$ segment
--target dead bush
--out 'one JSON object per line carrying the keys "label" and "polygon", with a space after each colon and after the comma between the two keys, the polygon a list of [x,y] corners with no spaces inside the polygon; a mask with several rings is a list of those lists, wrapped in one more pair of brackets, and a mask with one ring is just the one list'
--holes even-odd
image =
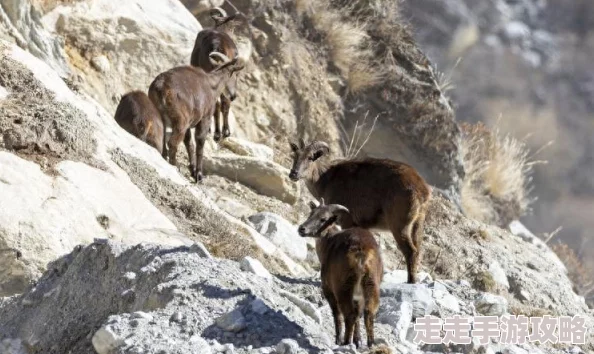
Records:
{"label": "dead bush", "polygon": [[326,44],[329,56],[329,60],[338,70],[341,76],[346,79],[349,92],[356,93],[380,83],[384,75],[382,71],[383,66],[379,65],[374,54],[374,49],[370,45],[370,37],[368,33],[368,23],[360,17],[353,21],[352,6],[339,6],[333,7],[331,0],[296,0],[295,7],[298,14],[307,18],[316,31],[322,35],[322,41]]}
{"label": "dead bush", "polygon": [[491,131],[483,123],[473,124],[464,123],[461,127],[463,132],[461,147],[466,174],[461,191],[462,206],[469,217],[488,223],[492,223],[503,226],[527,213],[532,200],[529,195],[531,188],[530,184],[533,167],[538,161],[531,160],[527,146],[521,141],[515,139],[509,135],[504,135],[497,129]]}
{"label": "dead bush", "polygon": [[590,267],[577,255],[573,249],[566,244],[562,243],[559,243],[552,246],[552,249],[565,265],[568,271],[568,275],[574,286],[574,291],[578,294],[590,299],[589,306],[594,306],[594,268],[593,270],[590,264]]}

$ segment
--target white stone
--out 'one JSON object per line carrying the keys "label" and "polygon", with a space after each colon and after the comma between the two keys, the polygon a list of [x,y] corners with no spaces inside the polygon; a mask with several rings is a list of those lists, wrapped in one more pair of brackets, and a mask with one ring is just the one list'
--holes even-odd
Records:
{"label": "white stone", "polygon": [[405,301],[410,302],[413,306],[413,317],[416,318],[431,314],[434,310],[436,305],[432,295],[432,291],[424,284],[404,284],[383,282],[380,289],[381,298],[391,298],[401,302]]}
{"label": "white stone", "polygon": [[247,256],[241,260],[240,264],[240,268],[244,271],[250,272],[260,277],[267,279],[272,279],[272,276],[268,270],[262,265],[260,261],[251,257]]}
{"label": "white stone", "polygon": [[380,307],[378,311],[377,320],[380,323],[388,324],[394,328],[393,332],[400,341],[405,341],[407,333],[413,317],[413,307],[412,303],[405,301],[399,302],[393,299],[386,299],[380,302]]}
{"label": "white stone", "polygon": [[459,299],[451,294],[447,291],[445,291],[438,289],[433,289],[433,297],[435,302],[440,310],[441,315],[458,314],[461,312]]}
{"label": "white stone", "polygon": [[320,324],[322,323],[322,316],[320,311],[315,305],[308,301],[300,298],[292,293],[282,290],[279,290],[280,294],[289,300],[299,308],[301,309],[303,313],[310,317]]}
{"label": "white stone", "polygon": [[299,196],[299,184],[292,181],[288,178],[289,173],[288,169],[274,162],[262,158],[247,156],[240,156],[233,154],[220,154],[216,156],[204,156],[204,171],[208,174],[216,174],[241,183],[252,188],[262,195],[273,197],[289,204],[294,204]]}
{"label": "white stone", "polygon": [[480,313],[487,316],[500,316],[506,313],[508,308],[508,301],[504,297],[488,293],[482,293],[474,302],[476,310]]}
{"label": "white stone", "polygon": [[107,73],[111,70],[111,65],[109,59],[104,55],[98,55],[100,56],[96,56],[91,59],[91,63],[95,69],[102,73]]}
{"label": "white stone", "polygon": [[10,94],[8,90],[5,88],[1,86],[0,87],[0,100],[2,100],[6,98]]}
{"label": "white stone", "polygon": [[249,217],[249,221],[253,224],[256,230],[267,238],[274,244],[284,251],[288,255],[299,260],[305,260],[307,256],[307,244],[306,239],[298,235],[296,227],[280,216],[270,212],[262,212]]}
{"label": "white stone", "polygon": [[221,142],[221,145],[236,154],[246,156],[250,156],[264,159],[268,160],[272,160],[273,156],[273,150],[269,147],[265,145],[261,144],[254,143],[250,141],[243,139],[235,137],[228,137]]}
{"label": "white stone", "polygon": [[124,344],[124,338],[122,338],[115,333],[114,334],[113,330],[108,326],[100,328],[93,336],[92,339],[92,343],[95,350],[98,354],[109,354],[113,350]]}
{"label": "white stone", "polygon": [[280,354],[298,354],[299,352],[299,344],[293,339],[283,339],[282,341],[277,344],[276,349],[277,353]]}

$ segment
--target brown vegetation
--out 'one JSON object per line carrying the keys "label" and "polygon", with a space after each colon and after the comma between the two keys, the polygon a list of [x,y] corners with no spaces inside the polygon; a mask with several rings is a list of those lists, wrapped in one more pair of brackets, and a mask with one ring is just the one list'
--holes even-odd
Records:
{"label": "brown vegetation", "polygon": [[461,190],[462,205],[465,212],[468,216],[483,222],[505,226],[510,222],[522,216],[527,212],[532,201],[529,195],[532,169],[536,161],[531,161],[528,150],[524,143],[515,139],[508,135],[503,135],[497,129],[490,131],[482,122],[474,125],[466,123],[461,125],[463,133],[463,137],[461,146],[466,173]]}

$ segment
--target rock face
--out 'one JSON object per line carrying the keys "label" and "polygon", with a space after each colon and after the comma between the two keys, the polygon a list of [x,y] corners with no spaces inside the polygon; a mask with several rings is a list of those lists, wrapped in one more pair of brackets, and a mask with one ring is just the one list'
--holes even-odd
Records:
{"label": "rock face", "polygon": [[136,0],[121,2],[110,0],[80,1],[55,8],[43,17],[43,24],[54,33],[68,39],[66,46],[68,61],[74,72],[80,75],[82,87],[104,106],[111,113],[115,112],[115,108],[121,96],[131,90],[147,91],[151,82],[158,74],[175,66],[188,64],[196,35],[202,29],[199,24],[180,2],[172,0],[156,1]]}
{"label": "rock face", "polygon": [[32,5],[30,1],[16,0],[10,0],[0,2],[0,38],[13,41],[21,47],[47,63],[61,75],[66,76],[69,72],[69,68],[65,59],[65,55],[60,38],[52,36],[44,26],[41,20],[41,13]]}
{"label": "rock face", "polygon": [[255,229],[288,254],[297,259],[304,260],[307,256],[307,244],[305,238],[299,236],[296,230],[296,227],[281,217],[271,212],[262,212],[249,217],[249,221],[253,224]]}
{"label": "rock face", "polygon": [[204,163],[204,169],[206,173],[216,174],[239,182],[252,188],[261,194],[276,198],[287,203],[294,204],[299,196],[299,185],[288,178],[289,170],[269,160],[256,157],[232,155],[230,154],[221,154],[214,157],[209,157],[205,156]]}

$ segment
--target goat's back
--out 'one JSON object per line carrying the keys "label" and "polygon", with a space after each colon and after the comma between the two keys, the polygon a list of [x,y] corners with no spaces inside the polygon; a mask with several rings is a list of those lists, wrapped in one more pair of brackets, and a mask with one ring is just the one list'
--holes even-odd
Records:
{"label": "goat's back", "polygon": [[210,53],[215,52],[219,52],[225,54],[228,58],[233,59],[237,57],[238,51],[235,43],[231,37],[227,33],[213,29],[206,29],[199,32],[196,38],[190,62],[192,66],[199,67],[208,72],[212,71],[214,67],[209,58]]}
{"label": "goat's back", "polygon": [[164,119],[175,119],[175,124],[182,126],[192,127],[199,122],[202,118],[213,114],[214,108],[214,104],[217,98],[217,93],[213,91],[210,85],[208,75],[203,69],[190,66],[180,66],[171,69],[158,75],[149,87],[149,95],[150,99],[164,116]]}
{"label": "goat's back", "polygon": [[369,278],[376,287],[380,285],[383,275],[383,265],[378,245],[372,233],[365,229],[361,228],[349,228],[333,235],[325,237],[321,239],[320,256],[322,282],[332,289],[335,294],[345,290],[344,286],[358,286],[357,282],[365,278]]}
{"label": "goat's back", "polygon": [[122,128],[138,138],[148,143],[158,149],[161,144],[163,131],[163,127],[159,112],[147,95],[147,94],[141,91],[132,91],[123,95],[117,107],[115,115],[115,120]]}
{"label": "goat's back", "polygon": [[414,168],[407,164],[387,159],[366,158],[358,160],[348,160],[336,162],[324,173],[320,177],[317,184],[318,195],[315,197],[321,197],[329,204],[341,204],[348,208],[355,223],[359,226],[367,228],[372,227],[385,228],[385,214],[396,206],[402,210],[402,214],[406,214],[412,208],[414,203],[424,204],[429,200],[431,191],[430,187]]}

